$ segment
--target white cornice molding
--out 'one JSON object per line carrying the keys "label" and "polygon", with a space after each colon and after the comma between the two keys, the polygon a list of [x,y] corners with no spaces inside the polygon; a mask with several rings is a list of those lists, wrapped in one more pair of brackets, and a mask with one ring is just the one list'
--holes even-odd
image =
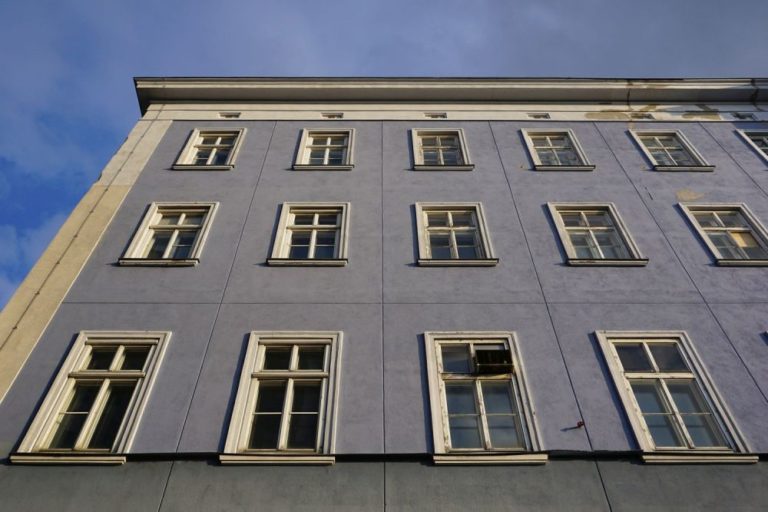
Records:
{"label": "white cornice molding", "polygon": [[755,103],[768,101],[768,78],[708,79],[607,79],[559,78],[270,78],[140,77],[134,79],[139,103],[143,113],[153,103],[314,101],[321,102],[559,102],[661,103],[670,102],[695,103]]}

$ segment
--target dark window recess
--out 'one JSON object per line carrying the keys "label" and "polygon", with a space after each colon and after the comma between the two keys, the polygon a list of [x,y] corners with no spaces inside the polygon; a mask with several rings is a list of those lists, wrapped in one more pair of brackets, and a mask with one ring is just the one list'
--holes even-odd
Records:
{"label": "dark window recess", "polygon": [[492,374],[511,373],[513,369],[511,354],[509,350],[476,350],[475,359],[477,374]]}

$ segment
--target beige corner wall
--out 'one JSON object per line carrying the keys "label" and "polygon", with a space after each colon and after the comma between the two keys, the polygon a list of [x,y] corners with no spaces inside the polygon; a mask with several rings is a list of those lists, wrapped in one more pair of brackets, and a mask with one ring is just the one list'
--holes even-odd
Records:
{"label": "beige corner wall", "polygon": [[70,215],[0,314],[0,402],[2,400],[78,275],[153,152],[156,146],[171,124],[171,120],[156,120],[157,111],[152,109],[136,124],[125,141],[104,169],[100,177],[87,192]]}

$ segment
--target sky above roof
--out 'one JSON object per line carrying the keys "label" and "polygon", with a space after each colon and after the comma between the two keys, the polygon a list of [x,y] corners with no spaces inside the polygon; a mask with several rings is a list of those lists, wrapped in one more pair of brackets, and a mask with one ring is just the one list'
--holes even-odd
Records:
{"label": "sky above roof", "polygon": [[473,0],[303,1],[165,0],[118,2],[99,0],[0,0],[0,40],[6,72],[0,78],[0,306],[4,305],[68,215],[124,139],[139,116],[132,76],[387,76],[632,77],[758,77],[768,75],[768,3],[764,0],[579,0]]}

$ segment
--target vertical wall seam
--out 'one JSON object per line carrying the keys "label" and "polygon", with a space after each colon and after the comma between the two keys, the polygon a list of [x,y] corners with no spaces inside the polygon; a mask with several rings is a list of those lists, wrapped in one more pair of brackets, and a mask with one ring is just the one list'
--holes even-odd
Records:
{"label": "vertical wall seam", "polygon": [[244,218],[240,234],[236,245],[234,254],[221,296],[211,328],[208,341],[198,370],[198,374],[194,385],[190,401],[184,419],[179,437],[177,442],[176,451],[178,453],[192,406],[202,374],[203,369],[219,317],[220,313],[238,255],[240,246],[242,241],[248,220],[254,203],[260,180],[271,145],[272,140],[276,129],[277,122],[273,121],[273,126],[256,181],[253,194]]}
{"label": "vertical wall seam", "polygon": [[600,469],[598,460],[594,460],[593,462],[595,466],[597,473],[605,498],[606,503],[610,512],[614,511],[613,510],[609,495],[608,494],[607,488]]}
{"label": "vertical wall seam", "polygon": [[[384,242],[385,238],[384,231],[384,171],[385,167],[384,162],[384,121],[380,122],[381,136],[380,134],[381,176],[381,277],[381,349],[382,359],[381,363],[382,371],[382,446],[384,454],[386,454],[386,391],[385,368],[385,356],[384,333],[385,328],[384,315],[384,287],[385,283],[384,278]],[[382,463],[383,471],[383,510],[386,511],[387,507],[387,464],[385,459]]]}
{"label": "vertical wall seam", "polygon": [[[514,194],[504,161],[502,157],[493,128],[492,124],[489,120],[488,124],[507,185],[510,192],[513,208],[517,217],[537,282],[539,286],[550,323],[566,374],[581,420],[584,421],[584,417],[581,405],[578,398],[568,366],[566,363],[562,346],[552,315],[549,305],[532,252],[522,221],[520,214],[515,201]],[[584,430],[591,451],[594,450],[588,427],[585,423]]]}
{"label": "vertical wall seam", "polygon": [[176,461],[171,461],[170,467],[168,473],[164,487],[159,501],[157,510],[158,512],[162,509],[167,491],[169,486],[171,475],[175,466]]}
{"label": "vertical wall seam", "polygon": [[[667,244],[685,273],[688,277],[692,285],[701,298],[703,304],[707,309],[712,318],[720,329],[722,334],[741,363],[744,369],[748,374],[766,403],[768,403],[768,398],[758,383],[757,379],[752,373],[731,339],[727,334],[724,328],[715,314],[710,304],[698,286],[669,239],[669,238],[639,190],[637,186],[630,176],[623,164],[614,156],[615,160],[627,177],[645,206],[658,229],[664,238]],[[598,127],[598,132],[606,144],[608,144],[602,133]]]}

